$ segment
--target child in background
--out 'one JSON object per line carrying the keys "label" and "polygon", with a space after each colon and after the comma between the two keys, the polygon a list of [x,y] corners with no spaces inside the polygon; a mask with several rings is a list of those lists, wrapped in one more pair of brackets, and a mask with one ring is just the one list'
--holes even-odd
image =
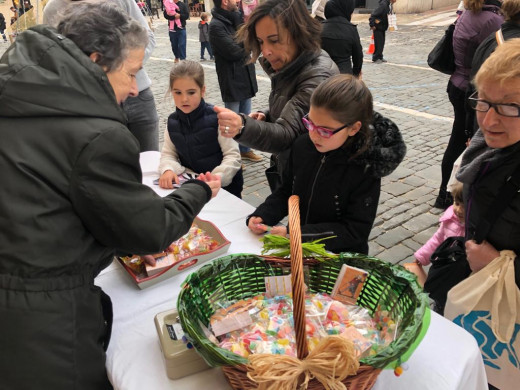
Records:
{"label": "child in background", "polygon": [[453,205],[448,208],[443,214],[440,219],[440,226],[436,232],[421,248],[416,251],[414,255],[416,259],[415,263],[410,263],[404,264],[404,267],[417,276],[419,284],[423,287],[427,276],[422,266],[430,265],[430,257],[440,244],[449,237],[465,236],[464,212],[464,207],[462,190],[463,186],[459,181],[453,187],[451,192],[454,200]]}
{"label": "child in background", "polygon": [[256,234],[269,233],[284,236],[288,233],[286,226],[273,226],[288,214],[288,198],[294,194],[300,196],[300,208],[302,241],[309,241],[331,236],[336,237],[323,241],[327,250],[338,253],[344,251],[368,254],[368,239],[376,214],[380,194],[381,178],[391,173],[403,159],[406,151],[400,132],[393,122],[373,112],[372,95],[364,83],[351,75],[344,74],[332,77],[321,83],[312,94],[309,113],[301,119],[309,131],[296,139],[291,150],[291,155],[282,178],[282,184],[248,218],[246,224]]}
{"label": "child in background", "polygon": [[221,136],[218,127],[218,119],[212,105],[206,103],[203,98],[205,94],[204,71],[199,63],[189,60],[185,60],[173,66],[170,75],[170,88],[177,110],[169,116],[162,149],[159,170],[160,174],[159,185],[163,188],[173,188],[174,183],[179,183],[178,176],[186,171],[196,173],[210,172],[221,177],[222,188],[240,198],[243,185],[243,179],[241,165],[241,160],[238,143],[232,139]]}
{"label": "child in background", "polygon": [[205,61],[204,53],[206,48],[210,56],[210,60],[214,60],[214,59],[209,39],[209,25],[208,20],[209,14],[204,11],[201,15],[201,20],[198,25],[199,31],[199,39],[201,46],[201,51],[200,60]]}

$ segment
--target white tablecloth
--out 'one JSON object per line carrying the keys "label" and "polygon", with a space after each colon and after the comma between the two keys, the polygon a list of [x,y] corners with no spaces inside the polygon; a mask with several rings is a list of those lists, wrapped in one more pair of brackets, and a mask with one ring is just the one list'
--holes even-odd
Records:
{"label": "white tablecloth", "polygon": [[[211,369],[177,380],[170,380],[167,376],[154,321],[155,314],[174,308],[181,284],[188,274],[199,268],[202,264],[144,290],[138,288],[119,264],[113,263],[96,278],[96,284],[100,286],[111,296],[114,307],[114,318],[112,338],[107,353],[107,369],[115,390],[173,389],[178,390],[226,390],[230,389],[220,369]],[[407,363],[409,367],[400,377],[396,377],[392,370],[383,370],[374,386],[375,390],[413,389],[450,390],[487,390],[487,383],[483,363],[476,341],[469,333],[432,311],[430,326],[424,338]],[[261,245],[257,235],[252,234],[245,225],[245,219],[255,208],[224,191],[220,191],[218,196],[206,205],[199,216],[214,223],[231,242],[228,253],[260,253]],[[157,159],[157,154],[147,154],[146,159]],[[156,175],[148,172],[145,176]]]}

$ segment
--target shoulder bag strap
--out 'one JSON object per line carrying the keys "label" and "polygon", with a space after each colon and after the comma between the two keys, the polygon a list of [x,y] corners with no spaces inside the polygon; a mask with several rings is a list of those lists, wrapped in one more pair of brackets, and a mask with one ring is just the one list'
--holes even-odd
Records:
{"label": "shoulder bag strap", "polygon": [[504,39],[503,34],[501,29],[500,28],[497,32],[496,30],[495,36],[497,43],[498,46],[502,45],[504,43]]}
{"label": "shoulder bag strap", "polygon": [[477,225],[475,233],[475,241],[480,244],[485,238],[498,218],[509,204],[516,194],[520,193],[520,165],[518,165],[512,175],[507,178],[505,184],[500,189],[497,196],[488,209],[481,221]]}

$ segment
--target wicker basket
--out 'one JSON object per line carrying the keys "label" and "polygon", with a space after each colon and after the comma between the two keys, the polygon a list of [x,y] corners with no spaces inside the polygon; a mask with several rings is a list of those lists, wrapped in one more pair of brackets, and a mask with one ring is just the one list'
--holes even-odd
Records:
{"label": "wicker basket", "polygon": [[[424,313],[428,304],[427,298],[413,276],[402,268],[365,255],[350,253],[343,253],[335,260],[319,261],[312,259],[302,259],[298,199],[294,195],[289,201],[289,220],[291,235],[291,260],[285,259],[264,257],[248,254],[239,254],[222,257],[203,267],[188,276],[179,296],[177,305],[182,326],[195,347],[211,366],[221,366],[232,388],[237,389],[257,389],[257,384],[248,379],[246,366],[248,360],[227,350],[218,347],[206,337],[201,324],[208,325],[211,315],[218,309],[212,304],[219,301],[250,298],[265,292],[264,277],[291,273],[292,277],[294,321],[297,345],[298,359],[303,359],[307,354],[307,344],[305,330],[304,285],[304,266],[307,286],[311,293],[323,292],[331,293],[342,265],[347,264],[367,270],[369,274],[356,304],[368,309],[373,315],[380,305],[386,307],[394,318],[399,318],[398,337],[378,354],[361,359],[361,365],[356,375],[347,377],[343,382],[350,390],[370,389],[374,384],[381,369],[402,356],[420,334]],[[309,384],[308,389],[324,389],[320,382],[314,379]]]}

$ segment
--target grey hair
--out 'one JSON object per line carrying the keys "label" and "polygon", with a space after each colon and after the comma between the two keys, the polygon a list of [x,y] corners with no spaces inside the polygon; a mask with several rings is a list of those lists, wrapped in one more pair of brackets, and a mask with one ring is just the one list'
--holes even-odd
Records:
{"label": "grey hair", "polygon": [[103,2],[96,2],[83,1],[70,4],[63,12],[68,16],[60,20],[57,28],[58,32],[71,40],[88,56],[94,53],[99,53],[97,64],[104,68],[108,72],[119,67],[127,57],[130,50],[147,47],[148,41],[148,33],[137,21],[127,15],[124,10],[114,5]]}

